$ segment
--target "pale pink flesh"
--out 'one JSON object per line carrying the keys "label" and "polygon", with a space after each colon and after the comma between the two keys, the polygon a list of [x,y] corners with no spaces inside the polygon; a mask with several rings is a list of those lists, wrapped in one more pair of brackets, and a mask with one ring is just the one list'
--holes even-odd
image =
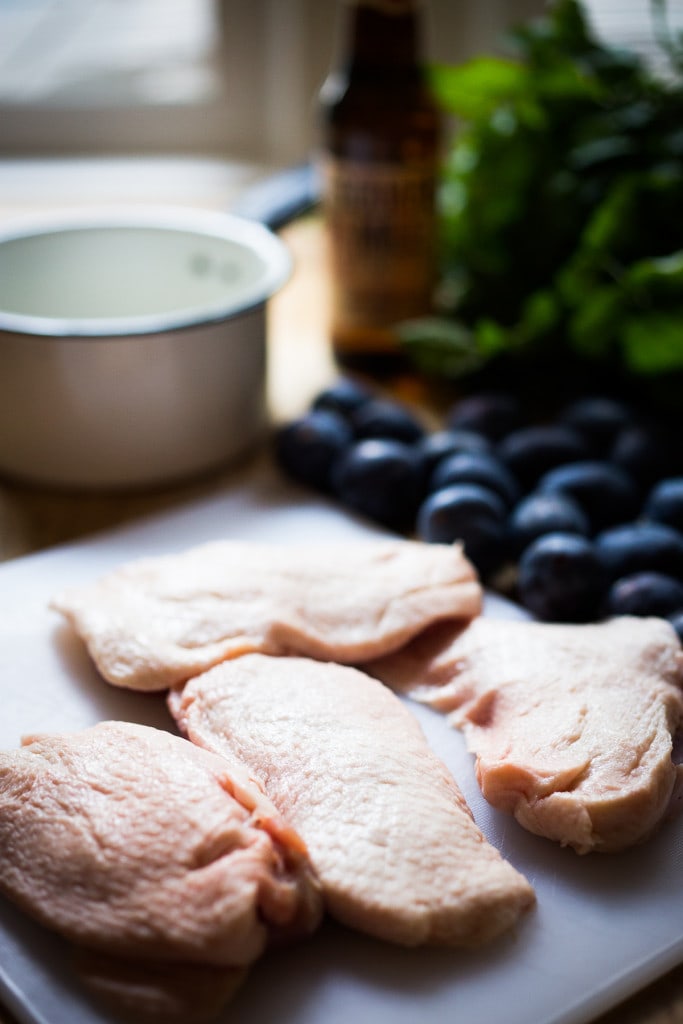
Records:
{"label": "pale pink flesh", "polygon": [[142,690],[162,690],[176,685],[224,660],[250,652],[277,654],[295,653],[325,660],[352,663],[380,656],[400,647],[430,624],[445,619],[468,620],[481,611],[482,592],[473,569],[458,545],[430,545],[385,539],[335,544],[274,545],[222,540],[178,554],[140,560],[116,570],[92,585],[74,588],[55,597],[52,606],[63,614],[83,640],[102,676],[114,685]]}
{"label": "pale pink flesh", "polygon": [[683,722],[683,666],[680,645],[672,627],[665,620],[624,617],[593,625],[559,625],[481,617],[463,629],[434,628],[400,652],[367,665],[367,670],[393,688],[448,714],[453,725],[463,731],[469,748],[476,756],[476,774],[484,796],[493,806],[513,814],[524,827],[584,853],[592,850],[615,851],[649,837],[667,813],[681,773],[672,760],[672,736]]}
{"label": "pale pink flesh", "polygon": [[318,883],[311,870],[302,841],[238,766],[231,774],[223,760],[170,733],[127,723],[105,722],[76,734],[31,737],[21,749],[0,753],[0,891],[48,927],[86,948],[123,957],[243,968],[259,956],[271,939],[310,933],[320,920],[322,909]]}
{"label": "pale pink flesh", "polygon": [[512,927],[534,900],[528,882],[489,845],[475,823],[459,790],[443,763],[432,753],[414,716],[387,688],[356,669],[304,659],[249,655],[218,666],[169,695],[169,705],[181,728],[191,740],[227,758],[247,765],[277,807],[303,838],[321,883],[326,906],[341,922],[384,939],[401,944],[478,944]]}

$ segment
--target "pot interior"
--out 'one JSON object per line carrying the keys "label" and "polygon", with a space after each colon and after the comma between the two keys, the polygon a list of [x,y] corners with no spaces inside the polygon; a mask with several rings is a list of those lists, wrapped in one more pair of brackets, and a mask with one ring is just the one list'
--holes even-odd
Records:
{"label": "pot interior", "polygon": [[272,274],[272,255],[245,241],[178,228],[138,225],[69,227],[4,239],[0,244],[0,311],[15,316],[68,322],[157,318],[178,314],[181,320],[219,312],[226,316],[268,296]]}

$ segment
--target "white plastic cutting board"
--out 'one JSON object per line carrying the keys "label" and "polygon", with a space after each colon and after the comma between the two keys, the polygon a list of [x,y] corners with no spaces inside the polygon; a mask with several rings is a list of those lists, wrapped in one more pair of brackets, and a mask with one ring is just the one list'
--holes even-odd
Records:
{"label": "white plastic cutting board", "polygon": [[[683,818],[668,823],[652,842],[624,854],[582,857],[522,831],[514,821],[491,810],[480,797],[463,740],[436,714],[413,705],[436,752],[449,764],[485,834],[534,885],[539,903],[514,934],[479,952],[398,949],[329,924],[308,941],[270,954],[255,966],[240,994],[223,1015],[224,1024],[459,1024],[583,1024],[683,960]],[[0,747],[15,747],[26,732],[76,729],[110,717],[172,728],[162,698],[117,691],[100,680],[79,643],[47,605],[50,596],[66,584],[90,580],[118,564],[144,554],[177,551],[206,540],[229,536],[281,542],[369,535],[369,528],[258,471],[244,484],[213,499],[82,542],[10,562],[0,568]],[[39,928],[8,904],[0,901],[0,997],[22,1023],[40,1024],[111,1024],[115,1019],[89,1002],[70,974],[67,944]],[[487,614],[518,615],[510,606],[491,597]]]}

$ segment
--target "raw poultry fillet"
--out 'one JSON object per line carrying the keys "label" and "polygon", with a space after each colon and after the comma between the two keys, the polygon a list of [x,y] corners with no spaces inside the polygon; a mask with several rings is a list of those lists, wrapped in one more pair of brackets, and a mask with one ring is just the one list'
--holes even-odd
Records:
{"label": "raw poultry fillet", "polygon": [[674,630],[665,620],[622,617],[598,624],[577,626],[479,618],[461,631],[436,627],[401,652],[367,666],[367,670],[394,688],[449,715],[453,725],[463,730],[470,750],[476,755],[476,773],[483,795],[494,806],[513,815],[526,829],[575,848],[578,852],[619,850],[647,838],[665,816],[676,791],[681,769],[672,761],[672,736],[683,722],[683,656]]}
{"label": "raw poultry fillet", "polygon": [[[142,986],[141,959],[154,964],[173,962],[170,985],[203,980],[215,998],[217,985],[225,995],[241,979],[245,968],[261,954],[269,942],[308,933],[317,925],[323,912],[320,892],[301,840],[237,765],[231,772],[223,760],[170,733],[134,724],[105,722],[76,734],[30,736],[19,750],[0,752],[0,891],[43,924],[82,947],[112,956],[98,963],[99,981],[122,994],[134,984]],[[145,983],[154,994],[154,967]]]}
{"label": "raw poultry fillet", "polygon": [[321,883],[326,907],[340,922],[390,942],[412,946],[420,944],[475,945],[510,929],[535,899],[529,883],[484,839],[449,771],[432,752],[415,717],[394,694],[377,681],[352,668],[295,657],[275,658],[256,654],[223,663],[170,694],[167,701],[181,729],[193,741],[233,762],[245,763],[281,813],[302,836]]}
{"label": "raw poultry fillet", "polygon": [[141,690],[162,690],[185,680],[226,659],[252,652],[275,654],[293,653],[346,663],[378,657],[399,647],[433,622],[447,618],[468,620],[481,611],[481,591],[473,569],[457,545],[429,545],[416,542],[383,540],[341,544],[263,545],[237,541],[214,542],[179,554],[139,560],[109,574],[91,586],[73,589],[56,597],[51,605],[65,615],[83,639],[102,676],[115,685]]}

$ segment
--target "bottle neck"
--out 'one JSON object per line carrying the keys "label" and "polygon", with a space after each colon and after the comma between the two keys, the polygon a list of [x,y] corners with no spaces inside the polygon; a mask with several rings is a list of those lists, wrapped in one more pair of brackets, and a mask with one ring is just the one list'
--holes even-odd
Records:
{"label": "bottle neck", "polygon": [[351,7],[351,16],[348,53],[345,63],[347,72],[354,75],[385,73],[420,74],[421,45],[418,3],[405,0],[357,0]]}

